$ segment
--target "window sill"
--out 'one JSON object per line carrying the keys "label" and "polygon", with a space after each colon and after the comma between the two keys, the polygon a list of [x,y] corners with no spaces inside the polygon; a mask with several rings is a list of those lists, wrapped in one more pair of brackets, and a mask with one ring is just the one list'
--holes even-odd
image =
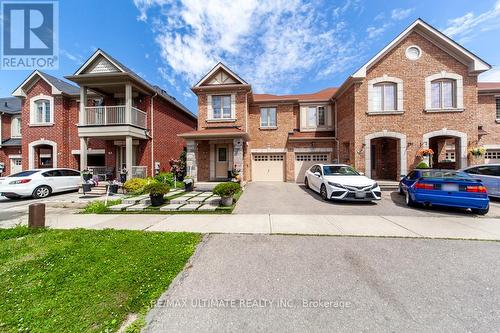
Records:
{"label": "window sill", "polygon": [[368,116],[369,115],[393,115],[402,114],[406,111],[402,110],[390,110],[388,111],[372,111],[366,112]]}
{"label": "window sill", "polygon": [[49,127],[54,126],[54,123],[31,123],[30,122],[29,127]]}
{"label": "window sill", "polygon": [[496,123],[500,123],[500,119],[496,119]]}
{"label": "window sill", "polygon": [[425,112],[432,113],[443,113],[458,112],[462,112],[466,110],[462,108],[448,108],[446,109],[424,109]]}
{"label": "window sill", "polygon": [[234,118],[229,118],[225,119],[206,119],[206,122],[212,123],[225,122],[236,122],[236,119]]}
{"label": "window sill", "polygon": [[262,126],[258,128],[261,130],[275,130],[279,127],[275,126]]}

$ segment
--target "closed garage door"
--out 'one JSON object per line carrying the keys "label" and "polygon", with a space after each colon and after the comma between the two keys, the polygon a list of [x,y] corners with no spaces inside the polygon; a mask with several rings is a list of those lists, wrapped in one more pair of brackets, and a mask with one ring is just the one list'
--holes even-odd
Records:
{"label": "closed garage door", "polygon": [[500,163],[500,150],[492,150],[488,149],[485,154],[485,163],[489,163],[487,164],[494,163]]}
{"label": "closed garage door", "polygon": [[284,181],[284,154],[254,154],[252,162],[252,181]]}
{"label": "closed garage door", "polygon": [[330,154],[328,153],[303,154],[296,153],[295,156],[295,180],[300,183],[304,182],[304,177],[305,173],[309,168],[315,164],[328,163],[330,162]]}

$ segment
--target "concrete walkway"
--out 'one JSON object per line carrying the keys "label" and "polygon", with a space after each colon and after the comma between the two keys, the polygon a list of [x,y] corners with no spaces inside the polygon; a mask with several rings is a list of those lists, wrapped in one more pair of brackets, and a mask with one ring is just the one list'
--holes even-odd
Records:
{"label": "concrete walkway", "polygon": [[[421,217],[397,216],[293,215],[195,215],[109,214],[96,215],[82,214],[48,215],[46,221],[48,227],[59,229],[71,229],[75,228],[98,229],[110,228],[116,229],[178,232],[221,233],[250,234],[296,234],[313,235],[366,236],[469,239],[500,240],[500,219],[483,217]],[[5,226],[11,226],[19,223],[26,224],[26,217],[8,222]]]}

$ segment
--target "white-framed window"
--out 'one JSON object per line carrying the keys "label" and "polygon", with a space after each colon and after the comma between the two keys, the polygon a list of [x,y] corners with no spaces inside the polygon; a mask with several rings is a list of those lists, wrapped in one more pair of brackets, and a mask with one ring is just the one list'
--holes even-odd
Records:
{"label": "white-framed window", "polygon": [[425,78],[425,110],[428,112],[436,112],[443,111],[447,112],[452,111],[463,111],[463,79],[461,75],[453,73],[448,73],[444,71],[431,75]]}
{"label": "white-framed window", "polygon": [[232,110],[231,95],[211,95],[212,111],[212,115],[213,119],[232,119]]}
{"label": "white-framed window", "polygon": [[499,122],[500,120],[500,97],[497,97],[496,100],[496,118]]}
{"label": "white-framed window", "polygon": [[447,109],[456,108],[456,81],[452,79],[439,79],[431,82],[431,105],[432,109]]}
{"label": "white-framed window", "polygon": [[368,81],[368,114],[403,113],[403,80],[396,77],[390,77],[386,75],[381,76]]}
{"label": "white-framed window", "polygon": [[267,108],[262,108],[260,109],[261,113],[261,125],[259,125],[263,128],[275,128],[277,125],[277,111],[275,107],[265,107]]}
{"label": "white-framed window", "polygon": [[306,120],[307,128],[315,128],[322,127],[326,126],[326,115],[325,106],[308,106],[307,111]]}
{"label": "white-framed window", "polygon": [[54,120],[54,101],[53,97],[41,95],[31,99],[31,103],[30,122],[31,125],[49,125],[53,124]]}
{"label": "white-framed window", "polygon": [[14,138],[20,138],[21,136],[21,116],[13,116],[11,120],[11,137]]}
{"label": "white-framed window", "polygon": [[382,82],[373,85],[374,92],[373,93],[373,110],[378,112],[383,111],[392,111],[397,110],[397,84],[393,82]]}

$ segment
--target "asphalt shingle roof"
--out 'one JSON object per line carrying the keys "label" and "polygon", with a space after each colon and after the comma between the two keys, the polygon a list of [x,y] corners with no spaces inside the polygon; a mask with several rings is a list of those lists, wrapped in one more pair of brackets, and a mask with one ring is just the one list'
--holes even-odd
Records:
{"label": "asphalt shingle roof", "polygon": [[17,114],[21,113],[21,101],[19,98],[15,97],[8,97],[4,98],[0,98],[0,112],[2,113],[13,114]]}
{"label": "asphalt shingle roof", "polygon": [[2,142],[2,146],[21,146],[21,138],[9,138]]}
{"label": "asphalt shingle roof", "polygon": [[41,76],[62,92],[69,95],[78,95],[80,92],[80,88],[60,79],[59,79],[44,72],[40,71],[38,71]]}

